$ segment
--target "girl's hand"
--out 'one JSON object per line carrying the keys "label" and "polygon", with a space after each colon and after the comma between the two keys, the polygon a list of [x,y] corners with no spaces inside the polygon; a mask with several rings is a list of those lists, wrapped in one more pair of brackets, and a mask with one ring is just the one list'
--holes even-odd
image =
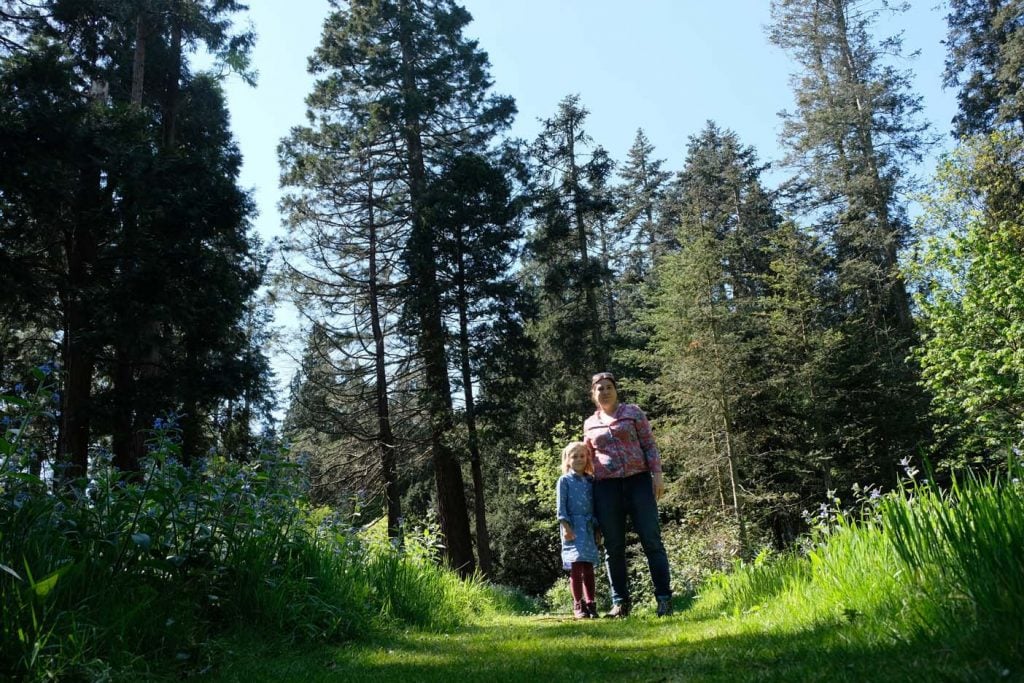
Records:
{"label": "girl's hand", "polygon": [[571,529],[564,532],[563,537],[565,541],[575,541],[576,539],[575,533]]}

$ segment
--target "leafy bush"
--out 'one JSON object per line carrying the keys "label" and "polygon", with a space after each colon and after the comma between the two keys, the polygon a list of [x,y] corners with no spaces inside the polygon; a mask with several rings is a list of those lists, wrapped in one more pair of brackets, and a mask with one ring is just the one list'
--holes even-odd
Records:
{"label": "leafy bush", "polygon": [[508,594],[484,587],[480,581],[464,582],[437,563],[436,542],[428,533],[410,533],[403,551],[365,537],[345,520],[307,507],[302,469],[281,450],[266,451],[260,460],[245,465],[215,457],[187,468],[178,459],[178,433],[173,421],[157,423],[141,472],[125,474],[97,457],[87,479],[52,488],[28,470],[30,457],[19,437],[45,401],[23,396],[3,396],[0,407],[11,418],[0,442],[0,670],[7,677],[32,680],[104,677],[114,670],[142,672],[172,660],[185,672],[203,670],[210,665],[209,639],[232,628],[245,627],[272,633],[275,640],[339,640],[398,624],[443,629],[508,600]]}

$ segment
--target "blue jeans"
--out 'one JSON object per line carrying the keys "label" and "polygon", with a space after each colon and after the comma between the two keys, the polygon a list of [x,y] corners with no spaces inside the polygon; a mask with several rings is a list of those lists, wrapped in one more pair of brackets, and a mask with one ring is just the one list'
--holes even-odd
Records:
{"label": "blue jeans", "polygon": [[594,510],[604,541],[606,553],[606,565],[611,586],[613,603],[630,602],[626,557],[626,521],[628,516],[638,536],[647,559],[656,598],[671,598],[669,562],[661,537],[657,506],[653,491],[651,475],[647,472],[624,478],[605,479],[594,483]]}

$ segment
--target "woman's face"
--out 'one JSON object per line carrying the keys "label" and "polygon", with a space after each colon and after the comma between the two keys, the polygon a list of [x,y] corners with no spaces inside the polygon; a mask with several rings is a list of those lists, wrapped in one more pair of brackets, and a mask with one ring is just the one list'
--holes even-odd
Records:
{"label": "woman's face", "polygon": [[614,408],[617,404],[617,394],[616,387],[613,381],[609,379],[602,379],[592,385],[592,396],[595,403],[603,408]]}

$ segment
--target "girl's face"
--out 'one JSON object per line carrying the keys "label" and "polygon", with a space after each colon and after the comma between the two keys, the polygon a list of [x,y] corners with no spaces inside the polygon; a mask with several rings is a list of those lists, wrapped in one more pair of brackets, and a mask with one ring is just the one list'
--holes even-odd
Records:
{"label": "girl's face", "polygon": [[574,472],[581,474],[585,472],[589,458],[589,451],[584,447],[581,446],[574,449],[569,456],[569,463]]}
{"label": "girl's face", "polygon": [[593,385],[592,390],[593,401],[602,408],[614,408],[617,403],[617,392],[615,384],[611,379],[601,379]]}

